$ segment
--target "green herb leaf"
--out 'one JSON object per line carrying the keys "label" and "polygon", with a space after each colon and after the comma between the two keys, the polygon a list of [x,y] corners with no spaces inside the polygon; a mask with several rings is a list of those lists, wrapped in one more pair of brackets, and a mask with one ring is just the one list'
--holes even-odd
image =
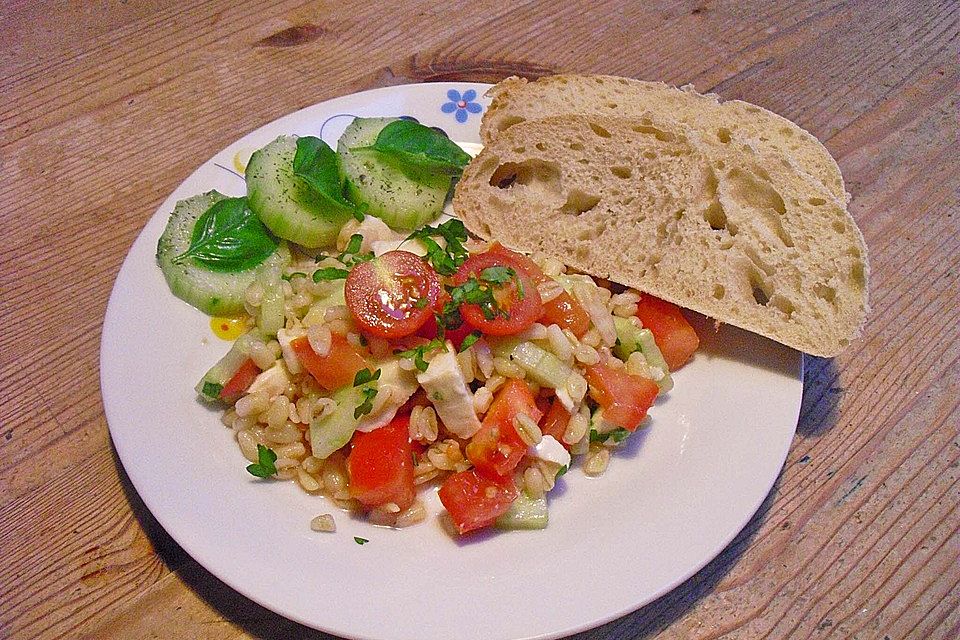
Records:
{"label": "green herb leaf", "polygon": [[349,271],[347,270],[334,267],[324,267],[316,270],[313,274],[312,278],[315,283],[323,281],[331,281],[340,279],[344,279],[349,275]]}
{"label": "green herb leaf", "polygon": [[377,388],[373,387],[367,387],[362,390],[361,393],[363,397],[361,404],[356,407],[354,413],[354,419],[358,419],[362,416],[370,413],[373,407],[372,400],[377,396],[378,392]]}
{"label": "green herb leaf", "polygon": [[423,356],[428,353],[445,346],[445,342],[442,338],[438,337],[429,342],[412,349],[404,351],[395,351],[394,354],[401,358],[413,358],[415,366],[421,372],[426,371],[428,364]]}
{"label": "green herb leaf", "polygon": [[344,197],[338,158],[336,152],[326,143],[320,139],[312,136],[305,136],[297,139],[296,151],[293,163],[293,169],[294,175],[300,178],[310,187],[313,194],[330,206],[341,209],[346,209],[353,213],[357,212],[355,206]]}
{"label": "green herb leaf", "polygon": [[253,475],[262,478],[266,478],[277,473],[277,469],[274,463],[277,459],[277,454],[272,450],[260,444],[257,445],[258,459],[258,463],[249,465],[245,469]]}
{"label": "green herb leaf", "polygon": [[261,221],[249,208],[245,197],[229,198],[218,201],[199,217],[193,229],[190,245],[187,250],[173,259],[174,263],[179,264],[188,259],[192,259],[211,271],[222,272],[238,272],[252,268],[261,263],[277,249],[278,242],[267,230]]}
{"label": "green herb leaf", "polygon": [[503,266],[493,266],[482,270],[480,274],[480,279],[493,284],[502,285],[508,283],[511,279],[515,277],[516,273],[512,268]]}
{"label": "green herb leaf", "polygon": [[613,442],[618,444],[628,437],[632,433],[625,428],[619,427],[609,432],[600,433],[594,429],[591,429],[590,434],[590,442],[592,443],[596,442],[603,443],[612,438]]}
{"label": "green herb leaf", "polygon": [[298,276],[302,276],[307,277],[307,274],[303,272],[294,272],[289,274],[282,274],[280,279],[287,281],[291,281],[293,277]]}
{"label": "green herb leaf", "polygon": [[354,540],[357,544],[362,546],[363,545],[369,542],[369,540],[361,537],[356,536],[355,535]]}
{"label": "green herb leaf", "polygon": [[470,160],[470,156],[443,134],[431,128],[409,120],[397,120],[390,123],[380,131],[375,142],[368,148],[389,156],[398,162],[408,167],[434,173],[444,173],[452,176],[459,175]]}
{"label": "green herb leaf", "polygon": [[360,234],[353,234],[350,238],[346,247],[341,255],[354,254],[359,253],[362,243],[364,237]]}
{"label": "green herb leaf", "polygon": [[555,475],[555,480],[558,479],[567,473],[569,469],[569,465],[564,465],[560,467]]}
{"label": "green herb leaf", "polygon": [[461,353],[468,349],[480,339],[482,335],[480,331],[473,331],[464,338],[461,344],[459,351]]}
{"label": "green herb leaf", "polygon": [[210,398],[219,398],[221,391],[222,393],[223,385],[211,382],[205,382],[202,387],[202,394]]}
{"label": "green herb leaf", "polygon": [[[408,236],[407,240],[418,239],[422,241],[427,249],[427,259],[433,266],[436,271],[442,275],[453,275],[468,257],[469,253],[463,244],[468,238],[466,229],[461,220],[451,219],[435,227],[425,226]],[[432,238],[441,237],[445,242],[446,248],[442,247]]]}
{"label": "green herb leaf", "polygon": [[381,375],[381,369],[376,369],[375,372],[371,372],[370,369],[364,368],[357,372],[354,379],[353,386],[356,387],[379,379]]}

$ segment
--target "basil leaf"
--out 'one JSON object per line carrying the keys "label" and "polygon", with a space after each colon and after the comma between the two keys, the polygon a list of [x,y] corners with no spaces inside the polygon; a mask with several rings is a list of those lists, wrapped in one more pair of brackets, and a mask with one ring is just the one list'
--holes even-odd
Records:
{"label": "basil leaf", "polygon": [[349,274],[347,270],[334,267],[323,267],[318,269],[313,273],[312,278],[313,282],[317,283],[323,281],[330,281],[347,278]]}
{"label": "basil leaf", "polygon": [[397,120],[390,123],[380,131],[375,142],[368,148],[389,156],[405,165],[435,173],[443,173],[451,175],[459,175],[470,159],[469,155],[442,133],[431,128],[409,120]]}
{"label": "basil leaf", "polygon": [[173,259],[175,265],[191,258],[210,271],[223,272],[235,272],[247,270],[260,264],[277,249],[278,241],[270,235],[261,221],[248,207],[246,197],[220,199],[198,218],[193,230],[190,245],[187,250]]}
{"label": "basil leaf", "polygon": [[331,206],[349,210],[362,221],[362,212],[358,211],[353,204],[344,197],[338,158],[335,151],[326,143],[320,139],[312,136],[304,136],[297,139],[297,146],[293,164],[294,175],[300,178],[310,186],[314,194]]}

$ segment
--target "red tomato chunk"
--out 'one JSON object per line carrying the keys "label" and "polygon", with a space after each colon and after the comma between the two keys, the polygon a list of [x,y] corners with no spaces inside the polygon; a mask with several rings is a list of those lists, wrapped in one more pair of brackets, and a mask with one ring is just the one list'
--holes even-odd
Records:
{"label": "red tomato chunk", "polygon": [[449,476],[439,490],[439,497],[460,534],[490,526],[501,515],[508,511],[512,503],[520,493],[511,477],[488,476],[480,474],[474,469]]}
{"label": "red tomato chunk", "polygon": [[604,420],[633,432],[646,415],[647,410],[651,407],[659,391],[655,382],[647,378],[629,374],[622,369],[616,369],[603,365],[594,365],[586,368],[586,376],[592,396],[602,408]]}
{"label": "red tomato chunk", "polygon": [[349,486],[351,495],[365,506],[380,506],[392,502],[402,510],[413,504],[416,494],[414,481],[413,448],[409,435],[409,416],[399,416],[387,425],[367,433],[357,432],[353,436],[351,453],[347,461],[350,482]]}
{"label": "red tomato chunk", "polygon": [[326,356],[320,356],[316,354],[305,336],[296,339],[291,342],[291,346],[296,354],[299,361],[321,386],[328,390],[334,390],[352,383],[357,372],[368,367],[367,361],[357,348],[348,342],[344,336],[333,333],[331,341],[331,346],[329,352]]}
{"label": "red tomato chunk", "polygon": [[260,369],[256,365],[252,359],[247,359],[224,386],[220,392],[219,397],[222,401],[233,404],[238,398],[239,399],[260,373]]}
{"label": "red tomato chunk", "polygon": [[638,305],[637,315],[644,327],[650,330],[671,371],[679,368],[688,361],[699,346],[699,339],[695,331],[683,315],[679,306],[644,293]]}
{"label": "red tomato chunk", "polygon": [[515,430],[513,423],[516,416],[522,412],[537,422],[542,415],[529,388],[523,381],[511,379],[500,389],[484,418],[480,429],[466,446],[466,454],[471,463],[483,473],[504,476],[510,474],[526,453],[527,447]]}

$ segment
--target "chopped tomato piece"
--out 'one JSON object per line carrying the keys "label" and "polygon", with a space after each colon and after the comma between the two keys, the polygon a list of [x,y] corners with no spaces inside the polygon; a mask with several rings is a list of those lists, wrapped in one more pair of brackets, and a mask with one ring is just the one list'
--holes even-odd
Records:
{"label": "chopped tomato piece", "polygon": [[413,448],[409,435],[409,416],[399,416],[387,425],[367,433],[355,432],[352,441],[352,448],[347,464],[350,481],[349,488],[351,496],[366,506],[378,506],[393,502],[402,510],[414,503],[416,492],[414,481]]}
{"label": "chopped tomato piece", "polygon": [[[455,349],[459,350],[464,338],[476,329],[465,322],[459,328],[455,329],[447,329],[444,334],[445,338],[453,343]],[[438,325],[435,317],[431,317],[415,334],[430,341],[437,337],[438,333]]]}
{"label": "chopped tomato piece", "polygon": [[320,356],[312,349],[306,336],[294,339],[291,345],[300,362],[322,387],[328,390],[334,390],[352,383],[357,372],[369,366],[366,360],[359,350],[347,341],[343,335],[333,333],[329,353],[325,356]]}
{"label": "chopped tomato piece", "polygon": [[468,458],[478,470],[484,473],[505,476],[512,472],[525,454],[527,447],[515,430],[513,423],[516,416],[520,413],[525,413],[537,423],[542,415],[529,388],[523,381],[510,379],[498,392],[483,420],[480,429],[466,446],[466,454]]}
{"label": "chopped tomato piece", "polygon": [[[475,278],[480,289],[491,292],[494,304],[483,306],[479,304],[465,303],[460,306],[461,315],[466,322],[487,334],[500,336],[516,334],[530,327],[543,313],[543,305],[534,280],[520,264],[510,256],[492,251],[468,258],[452,278],[454,284],[459,286]],[[507,279],[502,278],[504,266],[514,274]]]}
{"label": "chopped tomato piece", "polygon": [[219,395],[220,400],[232,404],[247,390],[259,374],[260,370],[256,365],[253,360],[248,358],[240,367],[223,387]]}
{"label": "chopped tomato piece", "polygon": [[549,435],[553,437],[565,447],[570,448],[563,440],[563,436],[566,431],[571,415],[557,398],[554,398],[540,425],[543,436]]}
{"label": "chopped tomato piece", "polygon": [[[543,303],[543,324],[557,324],[563,329],[570,329],[578,338],[583,336],[590,328],[590,319],[588,314],[581,304],[565,291],[551,300]],[[493,243],[488,252],[507,256],[515,261],[538,284],[550,279],[532,259],[504,247],[498,243]]]}
{"label": "chopped tomato piece", "polygon": [[511,477],[505,477],[483,475],[474,470],[470,470],[450,475],[439,489],[439,497],[460,534],[489,526],[501,515],[509,510],[510,506],[520,493]]}
{"label": "chopped tomato piece", "polygon": [[676,305],[644,293],[638,305],[637,315],[644,327],[650,330],[671,372],[686,363],[699,346],[699,339],[694,329],[683,315],[681,309]]}
{"label": "chopped tomato piece", "polygon": [[602,408],[604,420],[633,432],[639,425],[657,396],[659,389],[655,382],[647,378],[628,374],[624,369],[616,369],[603,365],[586,366],[586,375],[591,395]]}
{"label": "chopped tomato piece", "polygon": [[586,310],[575,298],[564,290],[557,296],[544,304],[543,325],[556,324],[563,329],[569,329],[580,339],[590,328],[590,318]]}
{"label": "chopped tomato piece", "polygon": [[415,254],[399,250],[389,252],[354,267],[346,279],[344,291],[347,305],[358,325],[371,334],[388,339],[395,339],[413,334],[432,317],[432,310],[442,290],[438,276],[424,260]]}

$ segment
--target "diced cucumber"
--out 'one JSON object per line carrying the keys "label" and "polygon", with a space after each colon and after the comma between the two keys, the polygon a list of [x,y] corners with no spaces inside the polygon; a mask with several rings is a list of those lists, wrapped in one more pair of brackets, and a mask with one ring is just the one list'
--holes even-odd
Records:
{"label": "diced cucumber", "polygon": [[641,329],[633,325],[627,318],[615,317],[614,322],[616,327],[618,344],[614,348],[614,354],[625,362],[632,353],[639,351],[643,354],[649,366],[661,370],[663,374],[659,379],[654,377],[661,392],[669,391],[673,386],[673,381],[668,366],[659,349],[650,330],[645,328]]}
{"label": "diced cucumber", "polygon": [[346,180],[346,192],[349,199],[358,205],[367,207],[365,212],[380,218],[395,229],[412,230],[435,218],[442,212],[451,183],[451,176],[412,170],[401,166],[385,156],[372,150],[357,151],[353,150],[374,144],[380,131],[397,118],[356,118],[346,129],[338,142],[337,150]]}
{"label": "diced cucumber", "polygon": [[257,328],[253,328],[235,341],[228,352],[205,374],[195,387],[197,394],[203,399],[210,402],[219,402],[219,395],[223,387],[234,375],[248,358],[249,346],[253,341],[263,341],[263,336]]}
{"label": "diced cucumber", "polygon": [[560,399],[569,410],[584,397],[588,388],[587,380],[578,372],[555,355],[532,342],[517,342],[513,340],[505,340],[491,348],[496,356],[507,358],[521,366],[530,378],[543,386],[556,389]]}
{"label": "diced cucumber", "polygon": [[335,306],[342,306],[346,304],[345,298],[344,281],[336,281],[340,284],[327,295],[314,301],[305,315],[302,320],[302,324],[307,327],[324,322],[326,311]]}
{"label": "diced cucumber", "polygon": [[271,270],[264,270],[261,274],[259,279],[263,290],[258,319],[258,326],[265,337],[274,337],[279,329],[283,328],[285,324],[285,305],[282,281],[278,272]]}
{"label": "diced cucumber", "polygon": [[379,384],[375,381],[355,387],[351,385],[338,390],[331,396],[337,405],[333,411],[322,417],[311,422],[310,429],[310,435],[312,454],[321,459],[325,459],[331,454],[349,443],[361,419],[354,416],[354,411],[364,402],[364,392],[369,388],[377,388]]}
{"label": "diced cucumber", "polygon": [[503,529],[524,529],[528,530],[543,529],[548,525],[548,511],[546,497],[532,498],[522,491],[511,505],[510,509],[494,521],[497,527]]}
{"label": "diced cucumber", "polygon": [[334,245],[340,229],[352,214],[348,209],[330,204],[314,194],[309,186],[293,173],[293,161],[296,154],[297,140],[296,136],[281,136],[252,155],[245,172],[250,208],[274,234],[309,248],[329,247]]}
{"label": "diced cucumber", "polygon": [[213,204],[228,197],[214,191],[210,191],[178,202],[157,245],[157,261],[172,292],[178,297],[210,315],[227,316],[236,315],[242,312],[245,291],[262,269],[271,268],[280,271],[289,263],[290,253],[285,243],[281,242],[276,251],[257,267],[238,272],[215,272],[188,258],[177,264],[173,261],[190,247],[193,231],[197,221]]}

